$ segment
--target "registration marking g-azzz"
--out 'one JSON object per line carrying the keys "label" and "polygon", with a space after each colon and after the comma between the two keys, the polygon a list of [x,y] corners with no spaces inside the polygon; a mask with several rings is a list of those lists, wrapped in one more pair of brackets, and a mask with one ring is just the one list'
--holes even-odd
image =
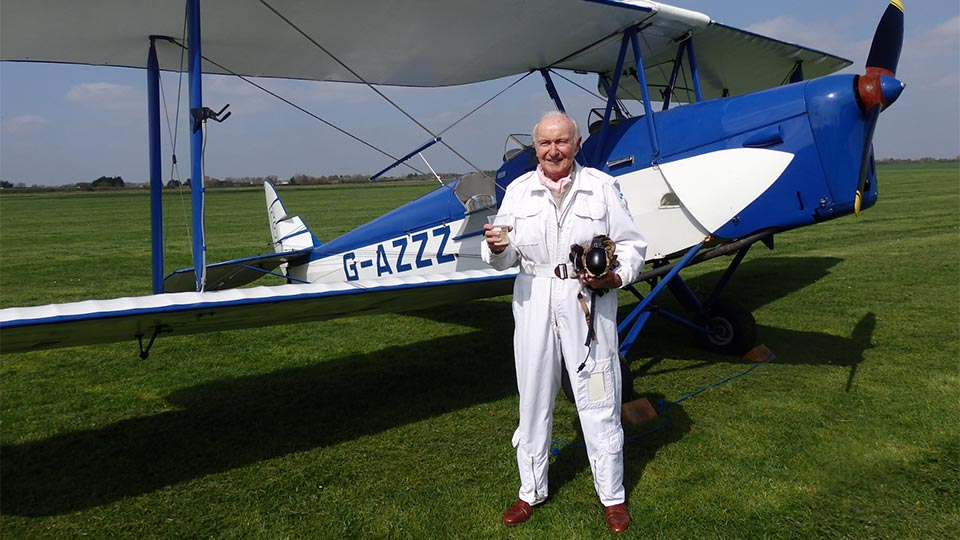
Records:
{"label": "registration marking g-azzz", "polygon": [[[377,277],[407,272],[417,269],[452,262],[456,259],[455,255],[444,253],[450,236],[450,226],[442,226],[429,231],[423,231],[409,236],[405,236],[386,242],[377,244],[375,258],[357,260],[356,252],[348,252],[343,255],[343,269],[346,280],[355,281],[360,279],[359,270],[376,267]],[[425,256],[429,238],[440,238],[435,260]],[[411,253],[415,247],[416,251],[415,256]],[[391,255],[395,255],[395,259],[391,260]]]}

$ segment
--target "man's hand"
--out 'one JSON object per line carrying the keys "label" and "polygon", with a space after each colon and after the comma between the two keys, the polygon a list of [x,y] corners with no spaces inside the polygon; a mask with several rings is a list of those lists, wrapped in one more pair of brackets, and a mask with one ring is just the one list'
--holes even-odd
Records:
{"label": "man's hand", "polygon": [[[508,244],[498,245],[497,243],[500,239],[500,231],[494,229],[494,226],[490,224],[484,224],[483,228],[485,232],[485,239],[488,247],[492,253],[497,254],[502,253],[506,248]],[[513,230],[513,226],[508,226],[508,232]]]}
{"label": "man's hand", "polygon": [[586,286],[595,289],[614,289],[622,287],[622,281],[619,275],[612,270],[607,272],[604,276],[597,278],[591,277],[588,273],[584,272],[580,274],[580,281]]}

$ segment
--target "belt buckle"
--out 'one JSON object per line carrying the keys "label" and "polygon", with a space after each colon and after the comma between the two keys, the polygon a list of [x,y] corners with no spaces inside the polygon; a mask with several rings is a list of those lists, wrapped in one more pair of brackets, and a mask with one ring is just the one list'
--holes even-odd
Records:
{"label": "belt buckle", "polygon": [[556,266],[554,270],[555,276],[560,279],[568,279],[569,275],[568,276],[567,263],[561,263]]}

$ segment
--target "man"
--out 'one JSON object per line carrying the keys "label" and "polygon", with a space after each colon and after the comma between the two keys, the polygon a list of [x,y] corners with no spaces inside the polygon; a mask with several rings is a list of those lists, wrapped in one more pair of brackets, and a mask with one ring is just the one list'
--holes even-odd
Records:
{"label": "man", "polygon": [[[544,115],[533,130],[533,140],[539,164],[536,170],[519,177],[507,187],[498,215],[513,217],[506,246],[499,243],[499,232],[485,224],[485,241],[481,250],[483,260],[500,270],[519,265],[520,272],[515,282],[512,307],[515,321],[514,350],[519,396],[519,425],[511,441],[516,450],[521,483],[518,500],[503,514],[502,523],[512,527],[528,520],[534,507],[548,498],[547,472],[555,401],[563,368],[571,381],[597,494],[605,508],[605,520],[613,532],[624,532],[630,521],[623,483],[623,432],[620,421],[621,381],[616,320],[618,303],[616,291],[596,297],[594,315],[595,339],[587,340],[589,329],[579,294],[590,304],[591,290],[617,289],[634,281],[643,267],[646,245],[624,202],[616,179],[598,170],[579,166],[575,161],[581,141],[575,121],[557,110]],[[618,266],[599,278],[573,272],[569,257],[571,244],[588,244],[598,235],[608,235],[615,243]]]}

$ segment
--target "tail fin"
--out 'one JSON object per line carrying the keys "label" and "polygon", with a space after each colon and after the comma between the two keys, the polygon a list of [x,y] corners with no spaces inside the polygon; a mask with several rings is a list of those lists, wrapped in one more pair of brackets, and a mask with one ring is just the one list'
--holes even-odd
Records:
{"label": "tail fin", "polygon": [[315,237],[299,216],[289,216],[272,183],[265,180],[264,184],[268,217],[274,249],[277,253],[321,246],[323,244]]}

